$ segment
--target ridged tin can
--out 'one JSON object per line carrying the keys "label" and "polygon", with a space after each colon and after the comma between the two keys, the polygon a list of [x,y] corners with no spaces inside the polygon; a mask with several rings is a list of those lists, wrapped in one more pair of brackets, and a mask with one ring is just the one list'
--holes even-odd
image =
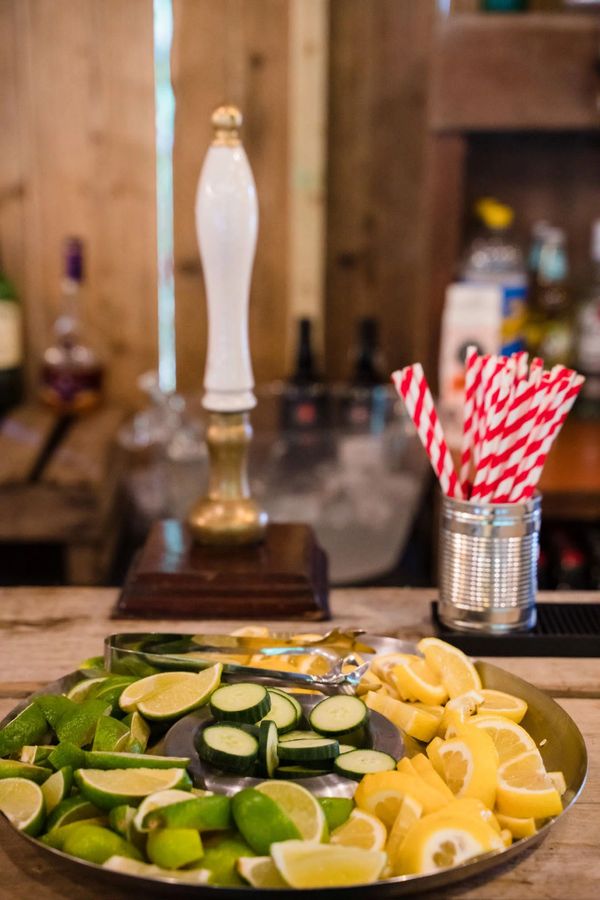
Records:
{"label": "ridged tin can", "polygon": [[440,528],[439,581],[439,615],[444,624],[454,629],[498,633],[528,630],[536,624],[537,569],[539,550],[539,535],[541,519],[541,496],[537,494],[527,502],[497,504],[460,501],[443,496]]}

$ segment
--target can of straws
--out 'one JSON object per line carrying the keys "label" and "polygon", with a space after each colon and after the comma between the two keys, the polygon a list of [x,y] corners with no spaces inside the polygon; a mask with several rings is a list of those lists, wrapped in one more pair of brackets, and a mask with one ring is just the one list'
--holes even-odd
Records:
{"label": "can of straws", "polygon": [[537,493],[523,503],[481,503],[443,496],[440,522],[439,587],[438,614],[443,623],[453,629],[500,634],[531,629],[536,620],[537,569],[541,515],[541,496]]}

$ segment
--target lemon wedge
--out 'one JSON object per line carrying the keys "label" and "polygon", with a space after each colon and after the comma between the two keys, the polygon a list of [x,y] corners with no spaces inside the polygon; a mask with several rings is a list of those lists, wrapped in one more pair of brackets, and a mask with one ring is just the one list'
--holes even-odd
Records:
{"label": "lemon wedge", "polygon": [[477,818],[462,814],[450,812],[446,815],[432,815],[423,817],[413,825],[407,834],[394,861],[394,870],[396,874],[426,874],[457,865],[489,851],[502,849],[504,845],[502,839],[489,825]]}
{"label": "lemon wedge", "polygon": [[439,748],[439,754],[443,770],[444,779],[454,794],[459,797],[473,797],[479,799],[489,808],[493,808],[496,792],[498,765],[499,761],[498,753],[491,738],[484,730],[467,725],[461,727],[455,737],[445,741]]}
{"label": "lemon wedge", "polygon": [[424,656],[427,663],[438,675],[450,698],[454,698],[472,690],[481,691],[481,681],[478,673],[473,664],[465,654],[457,648],[437,638],[432,637],[422,639],[417,646],[420,651]]}
{"label": "lemon wedge", "polygon": [[537,750],[536,743],[524,728],[511,720],[500,716],[478,715],[469,719],[469,724],[487,733],[493,741],[498,753],[500,764],[528,752]]}
{"label": "lemon wedge", "polygon": [[512,720],[517,723],[521,722],[527,711],[527,703],[522,699],[507,693],[497,690],[487,689],[483,688],[479,694],[483,697],[483,701],[479,707],[478,714],[491,714],[497,716],[502,716]]}
{"label": "lemon wedge", "polygon": [[340,826],[331,833],[330,843],[351,847],[357,847],[367,850],[384,850],[387,839],[387,829],[380,819],[360,809],[354,809],[345,823]]}
{"label": "lemon wedge", "polygon": [[434,707],[427,709],[423,709],[411,704],[393,698],[379,691],[375,692],[370,691],[363,698],[369,708],[379,712],[391,721],[398,728],[413,737],[424,742],[430,741],[436,733],[441,716],[431,711]]}
{"label": "lemon wedge", "polygon": [[435,671],[420,657],[407,654],[404,658],[400,657],[396,664],[390,669],[389,677],[392,684],[401,699],[407,701],[419,701],[426,704],[433,705],[444,704],[448,698],[448,694]]}
{"label": "lemon wedge", "polygon": [[544,818],[558,815],[562,810],[560,795],[546,771],[539,751],[534,750],[508,760],[498,769],[497,808],[500,813],[519,818]]}

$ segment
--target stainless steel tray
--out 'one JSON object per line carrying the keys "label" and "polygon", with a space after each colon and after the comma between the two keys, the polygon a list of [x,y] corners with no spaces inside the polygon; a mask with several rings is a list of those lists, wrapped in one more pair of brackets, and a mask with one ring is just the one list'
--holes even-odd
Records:
{"label": "stainless steel tray", "polygon": [[[537,743],[548,771],[561,770],[564,774],[567,786],[562,814],[543,827],[532,837],[520,840],[507,849],[497,851],[435,874],[419,876],[404,876],[355,887],[316,889],[302,892],[311,896],[311,900],[340,898],[346,900],[384,900],[442,888],[505,864],[531,849],[542,840],[576,800],[584,785],[587,772],[587,752],[581,733],[567,713],[549,696],[529,683],[487,662],[476,662],[484,687],[505,691],[521,697],[528,703],[528,711],[522,723]],[[154,894],[158,891],[161,896],[192,896],[202,900],[242,900],[246,897],[284,899],[297,892],[291,890],[260,890],[249,887],[189,886],[167,878],[152,880],[110,871],[91,863],[74,859],[27,836],[16,832],[42,853],[52,854],[58,867],[72,873],[79,880],[84,877],[102,884]],[[379,652],[415,652],[414,645],[394,639],[366,634],[362,639]],[[58,693],[67,690],[81,678],[81,673],[74,672],[46,686],[40,693]],[[178,747],[187,717],[172,727],[165,741],[167,752],[175,753],[174,747]],[[0,724],[1,728],[27,705],[30,698],[17,705]],[[405,736],[404,740],[406,753],[410,755],[423,747]],[[223,791],[231,790],[231,785],[223,783]]]}

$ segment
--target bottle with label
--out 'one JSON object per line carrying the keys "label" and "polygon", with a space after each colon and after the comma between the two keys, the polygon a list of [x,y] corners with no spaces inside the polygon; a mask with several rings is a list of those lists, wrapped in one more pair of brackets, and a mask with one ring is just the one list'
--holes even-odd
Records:
{"label": "bottle with label", "polygon": [[22,328],[22,314],[21,307],[17,294],[13,285],[0,269],[0,416],[20,401],[22,393],[22,377],[23,355]]}
{"label": "bottle with label", "polygon": [[389,402],[388,381],[384,374],[384,366],[379,341],[378,321],[371,317],[363,317],[357,324],[357,336],[352,356],[352,371],[349,385],[344,389],[342,399],[342,426],[354,431],[379,433],[384,430]]}
{"label": "bottle with label", "polygon": [[577,405],[578,414],[585,418],[600,419],[600,219],[593,222],[591,246],[591,270],[578,307],[576,319],[576,367],[586,378],[581,390]]}
{"label": "bottle with label", "polygon": [[42,401],[62,414],[73,415],[90,411],[101,403],[104,369],[98,355],[82,335],[81,309],[84,279],[84,259],[82,241],[77,238],[69,238],[65,241],[64,258],[64,275],[62,285],[62,310],[53,327],[54,340],[44,353],[41,367],[39,397]]}
{"label": "bottle with label", "polygon": [[571,365],[574,347],[574,329],[571,296],[569,286],[569,272],[565,231],[560,228],[552,227],[547,230],[540,250],[537,272],[527,327],[528,348],[532,354],[539,356],[544,360],[546,369],[558,364]]}
{"label": "bottle with label", "polygon": [[298,334],[295,367],[293,373],[287,381],[284,388],[282,402],[281,426],[286,431],[308,434],[328,426],[328,402],[324,382],[317,368],[313,347],[311,319],[303,318],[298,321]]}
{"label": "bottle with label", "polygon": [[500,345],[496,351],[507,355],[524,349],[524,331],[527,303],[527,271],[522,251],[510,233],[514,217],[512,208],[492,198],[483,198],[477,202],[475,210],[481,225],[481,231],[468,246],[460,271],[461,280],[468,284],[499,287],[502,293]]}

